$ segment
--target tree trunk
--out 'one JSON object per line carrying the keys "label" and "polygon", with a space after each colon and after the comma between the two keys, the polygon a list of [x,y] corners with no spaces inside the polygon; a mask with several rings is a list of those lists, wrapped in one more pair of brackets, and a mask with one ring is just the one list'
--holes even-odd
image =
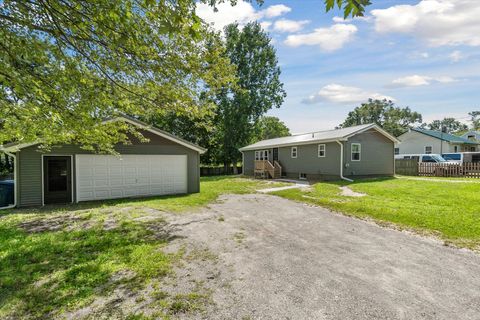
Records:
{"label": "tree trunk", "polygon": [[233,174],[236,175],[238,174],[238,169],[236,163],[232,163],[233,167]]}

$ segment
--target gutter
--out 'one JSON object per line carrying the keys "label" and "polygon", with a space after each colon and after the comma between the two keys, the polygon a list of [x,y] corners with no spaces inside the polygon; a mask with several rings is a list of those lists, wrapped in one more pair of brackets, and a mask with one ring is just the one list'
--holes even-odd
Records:
{"label": "gutter", "polygon": [[14,159],[14,204],[4,207],[0,207],[0,210],[11,209],[16,207],[17,203],[17,159],[16,155],[6,151],[2,151],[6,154]]}
{"label": "gutter", "polygon": [[351,182],[355,181],[354,180],[347,178],[343,176],[343,161],[344,147],[342,143],[338,140],[335,141],[340,145],[340,178],[347,181]]}

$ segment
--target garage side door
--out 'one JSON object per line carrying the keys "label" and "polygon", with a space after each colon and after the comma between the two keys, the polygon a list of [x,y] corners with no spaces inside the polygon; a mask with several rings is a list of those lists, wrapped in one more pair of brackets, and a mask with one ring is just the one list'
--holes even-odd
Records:
{"label": "garage side door", "polygon": [[187,193],[187,155],[122,155],[118,157],[109,155],[76,155],[76,187],[77,201],[83,201],[158,195]]}

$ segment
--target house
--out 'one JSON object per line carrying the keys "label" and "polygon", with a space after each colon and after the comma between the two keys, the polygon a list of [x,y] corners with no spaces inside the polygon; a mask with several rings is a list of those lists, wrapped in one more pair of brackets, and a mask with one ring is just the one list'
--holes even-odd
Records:
{"label": "house", "polygon": [[272,178],[285,177],[298,179],[321,180],[334,180],[347,177],[386,176],[394,175],[394,145],[398,140],[373,123],[358,126],[333,130],[314,132],[260,141],[254,144],[238,149],[242,152],[243,162],[243,171],[245,175],[254,176],[259,175]]}
{"label": "house", "polygon": [[460,136],[471,141],[478,142],[480,143],[480,132],[478,131],[470,131]]}
{"label": "house", "polygon": [[398,139],[402,142],[395,145],[395,154],[435,154],[450,153],[475,151],[479,150],[479,143],[457,136],[439,131],[416,128],[412,128],[407,132],[399,136]]}
{"label": "house", "polygon": [[175,136],[130,117],[120,117],[112,121],[125,121],[135,126],[149,141],[144,143],[131,136],[131,144],[118,144],[115,148],[119,155],[94,154],[75,145],[53,146],[48,153],[39,149],[40,143],[12,144],[0,147],[0,151],[11,155],[14,159],[15,202],[12,207],[38,206],[55,203],[63,203],[133,197],[191,193],[199,192],[200,187],[199,176],[199,156],[207,150]]}

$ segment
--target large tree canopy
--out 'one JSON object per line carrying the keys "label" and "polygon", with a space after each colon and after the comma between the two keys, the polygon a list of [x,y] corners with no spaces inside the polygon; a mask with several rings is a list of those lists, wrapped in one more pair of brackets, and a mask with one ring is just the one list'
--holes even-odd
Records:
{"label": "large tree canopy", "polygon": [[442,120],[435,120],[428,124],[423,124],[422,127],[425,127],[431,130],[444,131],[442,132],[451,133],[455,133],[465,131],[469,128],[466,124],[462,123],[454,118],[445,118]]}
{"label": "large tree canopy", "polygon": [[269,37],[257,22],[246,24],[241,31],[236,24],[228,25],[225,29],[226,53],[232,64],[236,66],[237,85],[232,88],[225,88],[218,97],[219,112],[218,117],[220,137],[219,138],[223,160],[224,164],[236,163],[240,158],[239,148],[246,145],[251,139],[254,125],[260,117],[270,109],[280,107],[286,95],[279,77],[280,73],[276,52],[270,41]]}
{"label": "large tree canopy", "polygon": [[[105,151],[112,151],[113,143],[126,140],[125,132],[135,130],[124,124],[102,123],[102,120],[121,114],[127,114],[145,119],[174,114],[192,119],[196,116],[202,118],[204,113],[211,113],[214,106],[211,99],[219,88],[225,88],[235,81],[235,74],[228,60],[230,56],[224,54],[218,35],[213,32],[195,15],[195,0],[86,0],[82,1],[62,0],[3,0],[0,6],[0,117],[0,144],[13,141],[24,142],[41,141],[47,145],[55,143],[75,143]],[[337,7],[347,15],[362,15],[365,7],[371,3],[367,0],[325,0],[327,11]],[[213,6],[221,2],[229,1],[234,4],[236,0],[200,0]],[[278,101],[272,101],[271,105],[278,106]]]}
{"label": "large tree canopy", "polygon": [[343,123],[339,127],[343,128],[363,124],[375,123],[393,135],[398,136],[407,131],[409,127],[416,125],[420,125],[422,121],[422,116],[417,112],[412,111],[409,107],[402,108],[396,106],[392,101],[382,100],[375,100],[369,99],[368,103],[362,103],[360,107],[356,107],[353,111],[349,112],[347,117]]}
{"label": "large tree canopy", "polygon": [[472,129],[475,130],[480,130],[480,111],[473,111],[468,113],[471,118],[472,125]]}
{"label": "large tree canopy", "polygon": [[255,125],[251,143],[254,143],[263,140],[270,139],[287,136],[291,136],[289,129],[279,118],[271,116],[261,116]]}
{"label": "large tree canopy", "polygon": [[4,1],[0,7],[0,113],[3,128],[0,132],[0,143],[8,141],[30,141],[41,140],[48,144],[56,142],[75,142],[108,150],[114,142],[125,139],[124,131],[127,127],[117,124],[102,124],[102,120],[123,113],[137,116],[161,113],[167,110],[179,113],[200,113],[209,106],[208,96],[220,87],[225,87],[233,79],[228,60],[224,55],[218,36],[208,30],[195,14],[195,3],[190,0],[165,1],[141,0],[95,0],[77,1],[61,0],[33,1]]}

